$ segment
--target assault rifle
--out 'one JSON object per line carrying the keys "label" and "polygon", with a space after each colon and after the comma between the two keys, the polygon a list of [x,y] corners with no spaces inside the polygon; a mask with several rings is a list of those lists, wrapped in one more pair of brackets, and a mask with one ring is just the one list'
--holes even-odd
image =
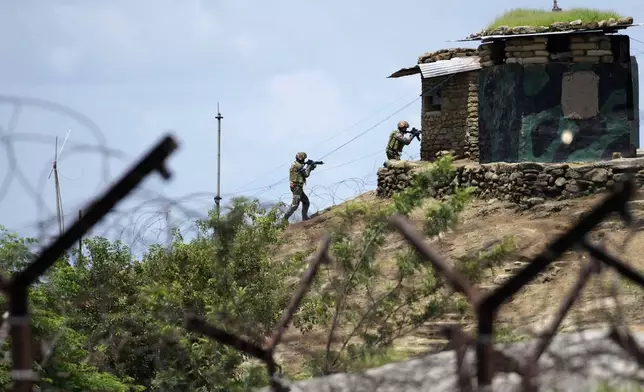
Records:
{"label": "assault rifle", "polygon": [[311,167],[311,171],[315,169],[317,165],[322,165],[325,163],[322,161],[314,161],[310,159],[308,159],[304,164],[304,165],[297,170],[303,174],[307,167]]}
{"label": "assault rifle", "polygon": [[415,127],[405,133],[409,133],[413,135],[412,139],[412,141],[414,137],[415,138],[420,142],[420,139],[421,131],[415,128]]}

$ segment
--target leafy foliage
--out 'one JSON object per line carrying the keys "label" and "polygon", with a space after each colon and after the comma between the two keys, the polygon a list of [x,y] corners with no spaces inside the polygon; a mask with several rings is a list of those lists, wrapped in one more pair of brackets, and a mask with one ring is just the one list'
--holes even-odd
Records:
{"label": "leafy foliage", "polygon": [[[95,236],[84,240],[82,255],[75,249],[60,259],[29,292],[34,338],[47,349],[35,352],[40,389],[52,391],[234,391],[267,384],[267,375],[263,366],[242,353],[197,334],[187,332],[183,326],[186,311],[198,314],[219,327],[262,345],[283,311],[307,263],[308,249],[287,257],[275,256],[284,239],[280,207],[262,208],[257,201],[239,197],[220,219],[211,211],[207,219],[198,222],[199,236],[188,240],[175,228],[170,246],[152,245],[139,261],[123,243]],[[393,349],[393,341],[447,312],[466,313],[467,303],[458,296],[446,296],[440,276],[408,246],[402,246],[392,260],[383,260],[382,251],[395,238],[387,219],[396,213],[408,216],[422,207],[422,229],[430,238],[455,227],[471,196],[471,190],[454,186],[450,197],[436,201],[436,190],[450,185],[455,175],[451,157],[444,157],[415,177],[414,185],[394,195],[392,202],[376,205],[354,202],[341,209],[331,230],[331,255],[335,263],[315,278],[311,295],[305,298],[292,323],[303,332],[328,331],[327,349],[315,354],[303,367],[302,377],[347,370],[359,370],[404,358]],[[15,273],[31,261],[37,241],[12,234],[0,226],[0,268],[6,273]],[[483,252],[458,264],[475,280],[481,271],[499,262],[508,247],[503,246],[490,252]],[[10,360],[0,362],[0,387],[10,388]],[[5,357],[10,353],[10,342],[5,340],[0,348]],[[2,298],[2,312],[8,308]]]}
{"label": "leafy foliage", "polygon": [[[449,296],[445,293],[443,281],[430,265],[408,246],[403,246],[395,256],[393,268],[378,258],[379,250],[392,239],[392,230],[387,223],[387,218],[395,214],[408,216],[416,209],[422,206],[441,189],[450,185],[455,177],[455,170],[452,165],[452,157],[447,156],[440,159],[424,171],[416,175],[411,186],[394,195],[392,204],[375,207],[351,202],[339,215],[341,219],[333,229],[331,255],[337,264],[328,284],[316,290],[308,299],[317,305],[310,304],[299,314],[309,320],[314,320],[330,332],[324,353],[315,358],[315,373],[325,374],[359,369],[359,352],[366,356],[390,351],[395,340],[416,330],[428,321],[438,318],[448,312],[465,313],[464,302],[457,296]],[[454,228],[458,222],[458,217],[471,198],[472,189],[453,186],[451,196],[442,201],[433,200],[425,207],[422,225],[425,234],[432,237]],[[494,265],[506,248],[499,250],[489,254],[483,253],[476,259],[483,269]],[[337,346],[331,343],[336,335],[342,335]],[[354,229],[359,222],[363,227],[358,235]]]}
{"label": "leafy foliage", "polygon": [[[73,321],[64,316],[62,312],[69,306],[69,298],[82,290],[78,284],[79,278],[75,273],[70,276],[70,266],[68,260],[64,259],[59,261],[47,277],[46,282],[37,284],[30,292],[30,306],[32,310],[32,329],[37,341],[43,343],[55,341],[56,345],[54,356],[44,355],[38,350],[36,357],[38,361],[36,367],[41,377],[40,385],[41,390],[62,391],[107,391],[122,392],[143,390],[134,384],[131,377],[114,374],[96,364],[86,361],[89,354],[89,336],[76,329]],[[4,227],[0,227],[0,259],[3,271],[14,272],[24,267],[34,256],[28,247],[38,242],[33,239],[24,239],[7,232]],[[0,367],[0,382],[4,390],[11,389],[10,362],[6,361]],[[3,355],[7,358],[10,352],[10,343],[6,340],[1,349]],[[91,309],[82,318],[91,326],[92,314]],[[1,308],[4,313],[7,309],[6,300],[1,298]]]}
{"label": "leafy foliage", "polygon": [[[55,342],[50,359],[36,358],[42,379],[39,386],[42,390],[96,391],[191,390],[195,391],[244,390],[246,385],[265,382],[257,368],[246,364],[245,355],[200,336],[187,333],[183,327],[184,311],[190,310],[211,320],[224,329],[243,333],[252,341],[261,342],[278,318],[289,297],[293,284],[283,283],[303,265],[296,260],[277,263],[271,257],[275,247],[279,245],[283,226],[278,219],[279,209],[263,210],[256,201],[237,199],[221,221],[214,218],[198,222],[202,236],[187,242],[176,229],[170,248],[159,245],[152,246],[140,261],[135,260],[127,247],[118,241],[111,242],[104,238],[96,237],[84,240],[84,252],[73,264],[66,260],[59,260],[48,274],[46,281],[30,291],[34,335],[42,342]],[[19,238],[3,229],[0,256],[3,270],[14,272],[25,266],[33,256],[27,248],[36,240]],[[0,382],[8,388],[10,365],[6,362],[0,369]],[[9,352],[10,344],[6,341],[2,351]]]}
{"label": "leafy foliage", "polygon": [[498,265],[504,261],[507,257],[515,252],[517,248],[513,237],[504,237],[499,241],[494,243],[490,246],[480,250],[474,254],[464,256],[458,259],[457,268],[458,272],[465,276],[472,282],[477,283],[481,281],[485,271]]}

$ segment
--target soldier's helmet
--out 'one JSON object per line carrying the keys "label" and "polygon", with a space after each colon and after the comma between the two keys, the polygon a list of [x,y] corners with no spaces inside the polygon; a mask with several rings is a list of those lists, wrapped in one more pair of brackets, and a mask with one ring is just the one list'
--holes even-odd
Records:
{"label": "soldier's helmet", "polygon": [[296,160],[301,161],[305,160],[307,158],[307,154],[304,152],[298,152],[295,157]]}
{"label": "soldier's helmet", "polygon": [[404,129],[409,128],[409,123],[406,121],[402,120],[398,122],[398,128],[400,129]]}

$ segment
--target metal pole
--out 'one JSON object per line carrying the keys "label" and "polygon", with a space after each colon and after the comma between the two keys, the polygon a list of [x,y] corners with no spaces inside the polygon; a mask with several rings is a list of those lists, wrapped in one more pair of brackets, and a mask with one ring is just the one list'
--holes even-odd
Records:
{"label": "metal pole", "polygon": [[218,219],[220,216],[220,202],[222,198],[220,196],[220,178],[221,170],[220,166],[221,150],[221,120],[223,117],[219,111],[219,103],[217,103],[217,107],[218,111],[216,118],[218,122],[218,129],[217,146],[218,150],[217,155],[217,190],[216,197],[214,198],[216,206],[216,213]]}
{"label": "metal pole", "polygon": [[[82,236],[83,235],[79,236],[78,249],[78,259],[79,263],[81,261],[82,253]],[[82,209],[79,209],[78,212],[78,220],[80,221],[82,218]]]}
{"label": "metal pole", "polygon": [[12,375],[14,391],[19,392],[31,392],[37,379],[37,374],[32,370],[33,362],[32,345],[30,333],[30,321],[28,309],[28,304],[27,287],[21,284],[10,287],[9,296],[9,320],[11,343],[11,356],[13,363]]}
{"label": "metal pole", "polygon": [[60,196],[60,187],[57,166],[57,160],[58,152],[57,143],[58,139],[56,136],[55,149],[54,160],[52,170],[54,175],[55,187],[56,202],[57,208],[57,220],[59,228],[59,235],[63,235],[62,234],[64,230],[62,220],[63,220],[62,216]]}

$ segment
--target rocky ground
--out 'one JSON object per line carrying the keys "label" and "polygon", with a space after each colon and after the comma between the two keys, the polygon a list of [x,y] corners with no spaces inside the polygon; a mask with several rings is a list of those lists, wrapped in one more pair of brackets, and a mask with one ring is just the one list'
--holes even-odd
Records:
{"label": "rocky ground", "polygon": [[[491,273],[480,287],[489,290],[500,284],[531,260],[548,242],[571,226],[581,215],[604,197],[603,194],[566,200],[547,200],[526,210],[510,202],[495,199],[474,201],[462,215],[460,226],[439,240],[433,241],[431,245],[449,260],[481,248],[484,244],[507,235],[515,235],[521,253]],[[575,280],[580,267],[589,257],[582,252],[571,250],[506,304],[498,316],[499,328],[506,332],[508,341],[540,333],[552,318],[562,299]],[[637,325],[643,322],[642,302],[644,290],[622,280],[618,282],[620,311],[616,313],[616,305],[607,286],[613,280],[608,272],[589,282],[578,302],[564,321],[561,329],[565,331],[606,325],[611,316],[618,314],[630,324]],[[473,330],[473,317],[449,315],[426,325],[423,329],[397,342],[396,349],[412,357],[442,350],[446,342],[438,332],[438,328],[447,322],[460,324],[465,330]],[[603,223],[592,235],[592,239],[605,241],[610,250],[634,267],[644,271],[644,261],[639,256],[644,254],[644,233],[636,232],[625,247],[619,247],[628,232],[616,217]],[[299,348],[315,349],[323,347],[326,342],[326,331],[315,331],[304,336],[292,328],[287,334],[276,356],[286,368],[295,371],[305,356]],[[303,249],[313,250],[325,231],[325,227],[333,215],[331,210],[308,221],[293,225],[286,233],[289,246],[279,252],[284,255]],[[397,235],[392,235],[378,260],[384,265],[391,264],[390,257],[405,245],[404,240]],[[636,216],[644,217],[644,193],[640,192],[631,204]],[[363,201],[374,203],[384,202],[371,192],[360,197]]]}
{"label": "rocky ground", "polygon": [[[580,392],[595,391],[641,391],[644,372],[626,352],[607,337],[608,330],[589,330],[580,332],[560,334],[553,341],[549,348],[542,356],[540,362],[540,371],[537,378],[539,390]],[[388,392],[461,391],[457,386],[456,358],[453,352],[444,352],[417,359],[396,363],[354,374],[341,374],[288,384],[290,391],[297,392],[329,391],[346,392],[371,391]],[[492,386],[494,391],[522,391],[521,379],[516,373],[497,373]],[[505,354],[518,360],[523,358],[534,349],[534,342],[521,342],[517,343],[496,345]],[[463,367],[471,376],[476,372],[474,350],[470,349],[466,354]],[[633,331],[633,336],[640,346],[644,343],[644,334],[640,331]],[[475,385],[474,376],[471,385]],[[268,387],[262,391],[269,392]]]}
{"label": "rocky ground", "polygon": [[[530,162],[520,163],[504,163],[478,164],[465,160],[455,161],[456,174],[453,183],[444,189],[439,189],[438,194],[447,193],[454,184],[467,187],[475,187],[475,195],[485,199],[495,198],[510,201],[527,206],[540,204],[549,199],[570,199],[603,192],[613,187],[615,183],[622,181],[631,173],[639,184],[644,184],[644,158],[639,157],[588,163],[543,164]],[[411,183],[414,173],[422,170],[428,164],[420,161],[389,161],[386,167],[378,169],[378,183],[377,194],[388,198],[394,193],[407,187]]]}

